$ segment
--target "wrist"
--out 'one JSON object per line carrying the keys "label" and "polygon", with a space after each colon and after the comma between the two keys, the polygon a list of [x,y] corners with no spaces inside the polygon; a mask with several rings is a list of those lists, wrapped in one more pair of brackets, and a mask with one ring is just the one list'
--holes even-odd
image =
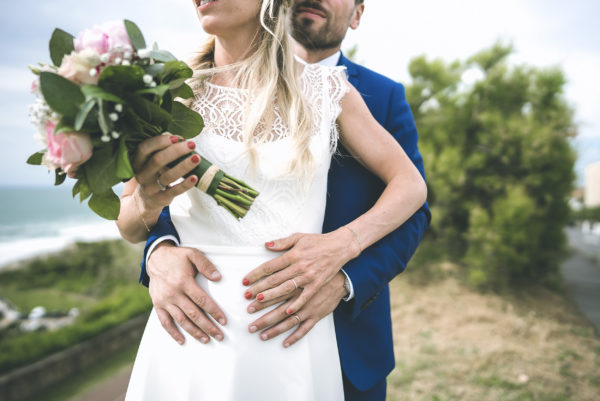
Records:
{"label": "wrist", "polygon": [[338,236],[338,240],[340,244],[343,244],[346,255],[347,262],[359,256],[362,251],[359,243],[355,233],[353,230],[346,226],[342,226],[333,232]]}
{"label": "wrist", "polygon": [[349,292],[346,287],[345,283],[346,279],[346,275],[343,272],[339,271],[334,277],[332,280],[335,288],[335,292],[340,300],[344,299],[345,298],[349,295]]}
{"label": "wrist", "polygon": [[175,247],[177,246],[173,241],[169,240],[164,240],[155,246],[152,250],[147,259],[146,270],[149,277],[153,276],[154,270],[154,264],[150,262],[152,261],[152,257],[157,255],[157,251],[159,253],[167,248]]}

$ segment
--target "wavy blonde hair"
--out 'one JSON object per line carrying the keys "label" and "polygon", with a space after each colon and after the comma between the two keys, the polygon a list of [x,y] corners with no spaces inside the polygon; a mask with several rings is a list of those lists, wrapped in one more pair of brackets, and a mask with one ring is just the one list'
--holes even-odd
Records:
{"label": "wavy blonde hair", "polygon": [[248,89],[250,93],[244,112],[243,140],[250,155],[253,167],[258,163],[255,150],[256,145],[266,141],[272,128],[275,116],[275,106],[289,130],[296,147],[296,153],[290,162],[289,172],[311,175],[313,168],[313,160],[309,146],[313,126],[312,109],[301,89],[298,79],[300,72],[294,55],[291,41],[286,28],[286,17],[293,0],[262,0],[260,12],[260,27],[253,40],[250,48],[256,50],[242,61],[223,67],[214,67],[215,37],[209,37],[200,50],[191,60],[190,65],[195,72],[194,79],[197,87],[217,73],[225,71],[235,71],[233,83],[236,87]]}

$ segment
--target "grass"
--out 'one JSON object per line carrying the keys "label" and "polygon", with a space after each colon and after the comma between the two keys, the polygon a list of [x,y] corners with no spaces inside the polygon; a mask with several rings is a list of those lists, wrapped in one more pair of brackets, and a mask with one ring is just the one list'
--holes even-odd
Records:
{"label": "grass", "polygon": [[76,293],[62,291],[54,288],[31,289],[26,291],[11,287],[5,287],[2,291],[2,297],[9,299],[14,306],[25,313],[27,313],[36,306],[43,305],[49,311],[59,310],[63,311],[67,311],[74,307],[79,308],[84,308],[95,302],[95,299],[88,296]]}
{"label": "grass", "polygon": [[[532,288],[527,291],[503,294],[481,293],[463,284],[451,274],[437,274],[435,280],[427,284],[421,279],[412,282],[407,274],[399,277],[391,283],[394,336],[397,365],[388,379],[388,401],[597,401],[600,397],[600,339],[590,324],[563,294],[542,288]],[[451,271],[452,267],[445,264],[444,271]]]}

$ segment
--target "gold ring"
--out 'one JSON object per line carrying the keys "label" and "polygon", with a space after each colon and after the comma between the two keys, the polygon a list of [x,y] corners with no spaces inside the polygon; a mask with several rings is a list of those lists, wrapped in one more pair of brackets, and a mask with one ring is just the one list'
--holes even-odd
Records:
{"label": "gold ring", "polygon": [[294,278],[293,278],[291,279],[290,279],[295,286],[295,289],[298,289],[299,288]]}
{"label": "gold ring", "polygon": [[293,317],[297,319],[299,325],[301,322],[302,322],[300,318],[297,314],[294,314]]}

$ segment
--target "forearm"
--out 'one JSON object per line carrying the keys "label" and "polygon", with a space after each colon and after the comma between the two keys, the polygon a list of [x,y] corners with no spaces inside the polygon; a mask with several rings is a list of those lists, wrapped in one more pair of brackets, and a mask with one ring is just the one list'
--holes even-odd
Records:
{"label": "forearm", "polygon": [[161,212],[162,208],[149,208],[140,200],[138,192],[137,183],[132,180],[127,183],[120,201],[120,212],[116,223],[122,237],[132,243],[138,243],[146,240],[151,229],[157,222]]}
{"label": "forearm", "polygon": [[419,174],[399,174],[390,181],[373,207],[365,213],[338,230],[350,229],[355,235],[355,240],[359,243],[361,251],[369,247],[395,230],[408,220],[425,202],[427,190],[425,184]]}

